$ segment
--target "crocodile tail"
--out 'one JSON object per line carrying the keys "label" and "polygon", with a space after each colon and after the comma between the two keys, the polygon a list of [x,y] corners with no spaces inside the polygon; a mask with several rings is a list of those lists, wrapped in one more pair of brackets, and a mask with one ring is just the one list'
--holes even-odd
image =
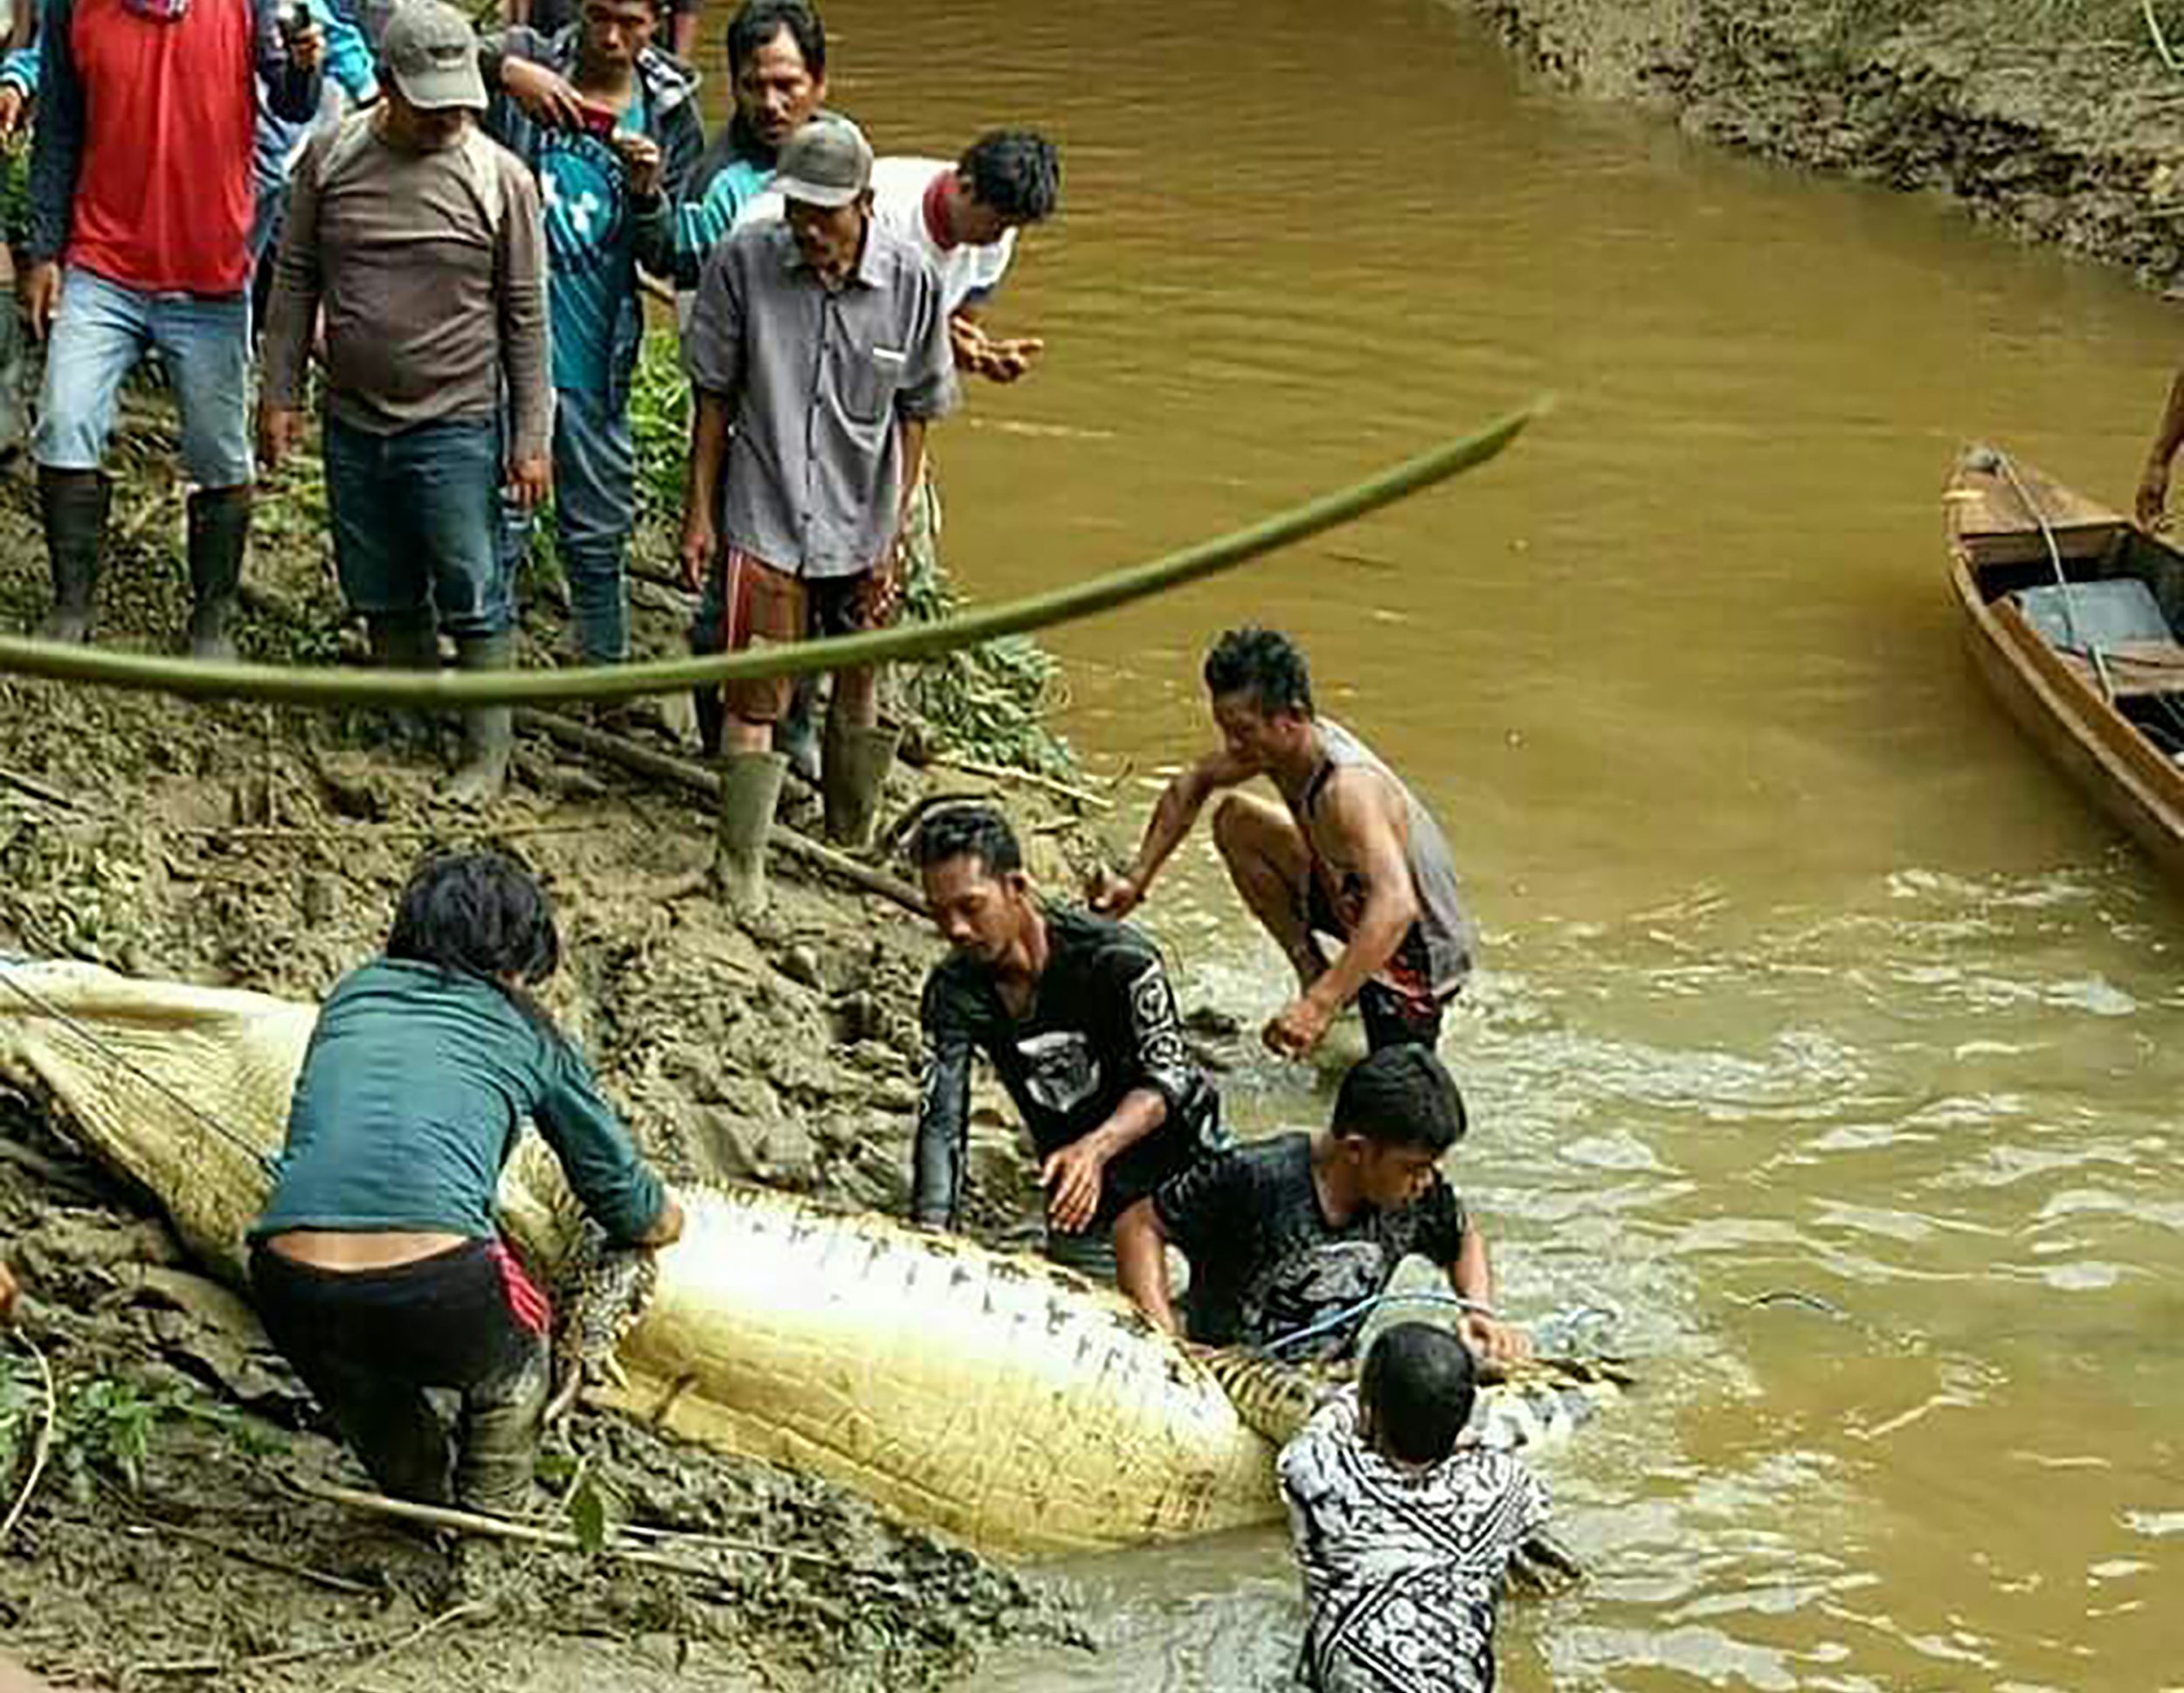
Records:
{"label": "crocodile tail", "polygon": [[1552,1448],[1568,1440],[1576,1428],[1624,1396],[1634,1379],[1613,1361],[1574,1358],[1531,1358],[1506,1366],[1499,1379],[1482,1386],[1469,1428],[1470,1437],[1482,1444],[1501,1450]]}

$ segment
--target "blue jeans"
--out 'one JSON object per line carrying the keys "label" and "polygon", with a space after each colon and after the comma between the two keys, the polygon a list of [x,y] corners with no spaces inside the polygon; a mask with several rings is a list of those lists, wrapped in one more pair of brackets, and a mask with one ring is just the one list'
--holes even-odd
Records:
{"label": "blue jeans", "polygon": [[215,296],[142,293],[72,265],[65,273],[62,297],[52,333],[33,453],[38,465],[59,471],[92,471],[100,468],[114,426],[122,383],[147,349],[157,348],[171,379],[182,425],[182,458],[190,479],[203,488],[226,489],[250,485],[255,475],[249,423],[249,306],[246,294]]}
{"label": "blue jeans", "polygon": [[350,607],[369,618],[412,618],[436,612],[439,629],[459,639],[507,633],[513,627],[513,600],[498,536],[503,457],[497,418],[434,422],[381,436],[328,417],[323,436],[325,475],[338,579]]}
{"label": "blue jeans", "polygon": [[[619,663],[628,658],[628,604],[625,570],[636,515],[635,452],[626,397],[557,388],[552,449],[555,519],[559,556],[567,579],[579,651],[585,664]],[[529,544],[532,518],[510,502],[504,512],[511,568]]]}

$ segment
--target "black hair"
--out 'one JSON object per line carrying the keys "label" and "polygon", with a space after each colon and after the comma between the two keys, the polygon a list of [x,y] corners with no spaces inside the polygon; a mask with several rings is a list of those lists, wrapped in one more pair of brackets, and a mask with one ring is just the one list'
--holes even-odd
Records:
{"label": "black hair", "polygon": [[1358,1134],[1382,1145],[1415,1146],[1442,1154],[1463,1137],[1468,1128],[1464,1104],[1452,1075],[1427,1047],[1406,1042],[1381,1048],[1351,1068],[1341,1081],[1333,1108],[1332,1126],[1337,1134]]}
{"label": "black hair", "polygon": [[726,35],[726,49],[731,79],[749,59],[785,29],[798,47],[808,73],[816,79],[825,75],[826,46],[824,27],[815,9],[805,0],[747,0],[730,20]]}
{"label": "black hair", "polygon": [[909,844],[912,860],[922,871],[959,857],[975,857],[982,860],[989,873],[997,878],[1023,867],[1019,841],[1004,816],[997,810],[983,805],[957,805],[934,811],[921,821]]}
{"label": "black hair", "polygon": [[[536,986],[552,976],[560,960],[558,935],[549,896],[529,868],[507,851],[490,848],[432,853],[417,867],[404,891],[385,948],[389,958],[434,964],[446,971],[479,977],[505,988],[509,976],[524,987]],[[512,995],[529,1012],[528,996]]]}
{"label": "black hair", "polygon": [[1052,143],[1033,131],[998,130],[981,136],[963,155],[957,168],[961,179],[982,204],[1013,224],[1033,224],[1052,217],[1059,205],[1060,169],[1058,152]]}
{"label": "black hair", "polygon": [[1360,1403],[1369,1413],[1376,1443],[1389,1455],[1413,1464],[1434,1464],[1448,1457],[1470,1416],[1476,1396],[1476,1366],[1468,1347],[1455,1335],[1422,1322],[1404,1322],[1387,1327],[1374,1341],[1363,1365],[1359,1383]]}
{"label": "black hair", "polygon": [[1226,631],[1208,652],[1202,670],[1208,692],[1214,696],[1248,689],[1262,716],[1289,709],[1307,718],[1315,715],[1308,666],[1303,652],[1284,634],[1253,625]]}

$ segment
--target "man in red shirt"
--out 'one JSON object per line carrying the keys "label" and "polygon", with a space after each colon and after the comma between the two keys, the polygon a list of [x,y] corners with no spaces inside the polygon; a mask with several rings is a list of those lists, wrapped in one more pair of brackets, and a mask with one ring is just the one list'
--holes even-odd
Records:
{"label": "man in red shirt", "polygon": [[317,112],[324,41],[314,24],[276,22],[278,0],[48,0],[43,14],[40,108],[31,164],[27,304],[33,332],[52,335],[34,450],[56,604],[38,631],[45,639],[79,642],[89,637],[109,492],[100,470],[125,377],[148,349],[157,349],[170,376],[181,413],[183,458],[191,482],[187,542],[193,598],[189,645],[198,659],[232,659],[227,624],[244,563],[254,474],[249,423],[249,238],[255,204],[252,163],[258,78],[275,114],[299,121]]}

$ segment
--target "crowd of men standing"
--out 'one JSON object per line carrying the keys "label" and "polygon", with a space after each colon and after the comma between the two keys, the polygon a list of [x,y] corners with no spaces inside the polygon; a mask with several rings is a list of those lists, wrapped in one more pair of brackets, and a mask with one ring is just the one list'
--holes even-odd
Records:
{"label": "crowd of men standing", "polygon": [[[148,351],[165,368],[181,412],[194,657],[229,660],[257,474],[279,465],[304,433],[315,365],[332,546],[342,592],[384,666],[437,668],[444,639],[463,669],[499,670],[516,662],[515,569],[549,501],[582,661],[616,664],[630,656],[626,562],[638,511],[631,392],[646,323],[646,280],[677,291],[696,400],[682,560],[702,603],[689,635],[701,653],[878,626],[895,614],[901,570],[929,554],[935,529],[923,432],[956,404],[957,370],[1010,382],[1028,370],[1040,343],[990,336],[976,316],[1007,268],[1017,229],[1052,215],[1060,192],[1056,149],[1029,131],[994,131],[956,159],[875,157],[854,123],[826,110],[826,35],[806,0],[747,0],[725,30],[734,116],[708,142],[699,111],[695,4],[659,11],[653,0],[512,0],[508,25],[483,37],[441,0],[126,0],[115,6],[45,0],[32,38],[0,66],[0,129],[35,123],[23,295],[31,331],[49,342],[32,442],[54,596],[38,633],[65,642],[92,638],[110,498],[102,468],[124,379]],[[701,741],[726,757],[722,879],[739,904],[763,903],[765,838],[791,753],[821,780],[830,833],[861,845],[895,742],[879,724],[873,676],[840,676],[822,736],[785,688],[708,692],[696,701]],[[504,784],[513,728],[506,708],[469,711],[451,798],[489,802]]]}

